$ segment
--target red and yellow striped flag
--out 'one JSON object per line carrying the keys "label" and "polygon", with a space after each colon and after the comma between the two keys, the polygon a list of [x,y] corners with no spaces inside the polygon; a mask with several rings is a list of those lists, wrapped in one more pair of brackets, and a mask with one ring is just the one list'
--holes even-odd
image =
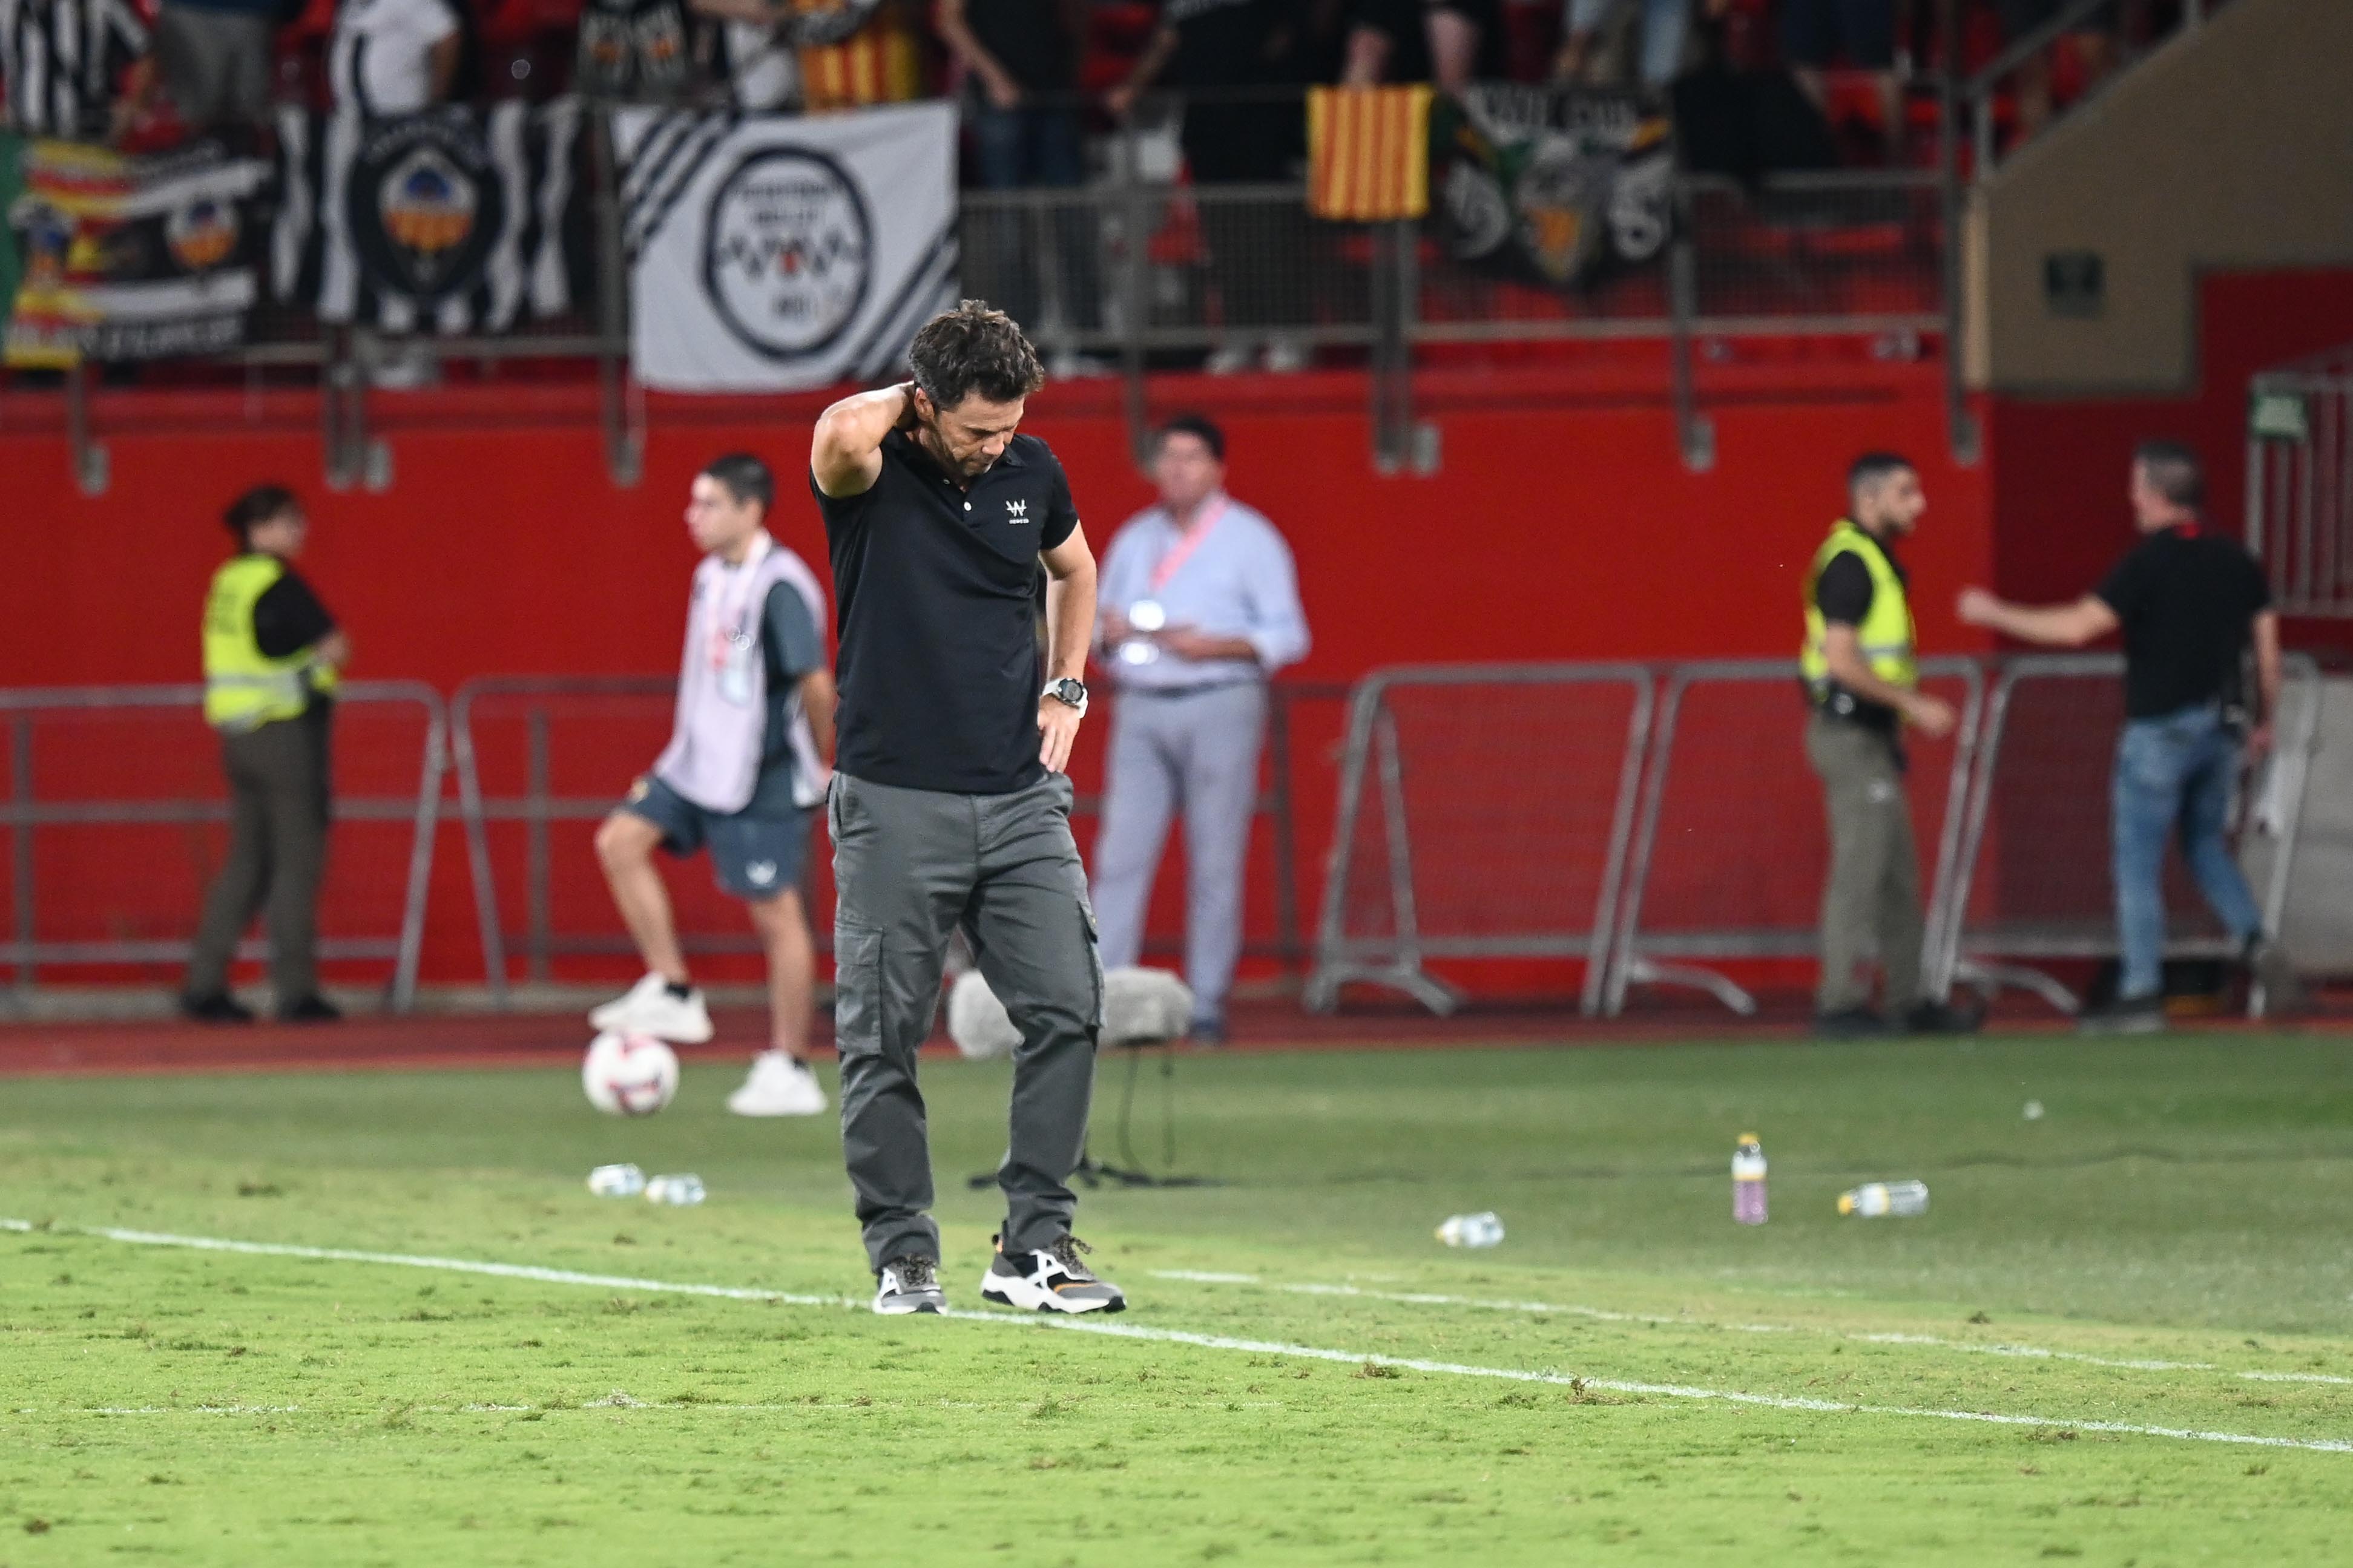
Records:
{"label": "red and yellow striped flag", "polygon": [[1427,85],[1396,87],[1311,89],[1308,97],[1310,172],[1309,207],[1316,217],[1349,221],[1384,221],[1421,217],[1429,208],[1429,132],[1432,89]]}
{"label": "red and yellow striped flag", "polygon": [[910,101],[923,96],[922,63],[916,37],[896,15],[885,14],[839,45],[801,47],[798,51],[806,110],[814,114],[876,104]]}

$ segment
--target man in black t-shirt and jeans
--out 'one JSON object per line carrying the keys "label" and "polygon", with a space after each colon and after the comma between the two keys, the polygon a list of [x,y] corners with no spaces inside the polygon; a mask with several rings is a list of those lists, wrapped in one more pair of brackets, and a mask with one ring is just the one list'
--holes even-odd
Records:
{"label": "man in black t-shirt and jeans", "polygon": [[[1960,619],[2025,641],[2073,647],[2121,630],[2126,658],[2126,717],[2112,784],[2113,873],[2123,962],[2116,997],[2080,1020],[2087,1032],[2155,1032],[2164,1028],[2162,963],[2167,920],[2161,881],[2166,840],[2179,827],[2186,860],[2206,900],[2237,944],[2276,1013],[2299,989],[2293,965],[2271,939],[2224,831],[2227,810],[2243,752],[2259,756],[2269,748],[2282,683],[2278,623],[2261,569],[2237,542],[2206,530],[2200,517],[2204,476],[2195,453],[2176,442],[2149,440],[2136,449],[2129,493],[2142,541],[2092,594],[2069,605],[2032,608],[2007,604],[1978,588],[1963,592]],[[2241,660],[2253,642],[2261,706],[2250,713],[2242,689]]]}
{"label": "man in black t-shirt and jeans", "polygon": [[[1003,1305],[1073,1313],[1123,1309],[1124,1294],[1086,1268],[1070,1227],[1076,1199],[1066,1183],[1082,1155],[1103,988],[1083,869],[1068,826],[1073,788],[1063,772],[1088,699],[1082,677],[1095,616],[1095,569],[1062,468],[1044,441],[1014,432],[1044,376],[1031,345],[1008,317],[971,300],[924,324],[910,348],[911,382],[841,400],[818,419],[811,450],[811,482],[828,537],[839,629],[837,764],[828,802],[837,891],[835,1013],[844,1148],[882,1314],[937,1312],[944,1307],[924,1110],[916,1078],[916,1053],[932,1026],[950,933],[962,928],[981,973],[1023,1037],[1015,1057],[1008,1152],[997,1173],[1008,1214],[981,1294]],[[1034,604],[1043,572],[1048,647],[1041,672]]]}

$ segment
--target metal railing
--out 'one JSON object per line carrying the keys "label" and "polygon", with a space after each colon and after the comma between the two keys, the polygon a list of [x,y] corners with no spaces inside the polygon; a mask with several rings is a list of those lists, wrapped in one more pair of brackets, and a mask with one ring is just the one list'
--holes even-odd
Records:
{"label": "metal railing", "polygon": [[[41,840],[44,832],[209,826],[229,821],[230,807],[218,792],[217,743],[200,720],[204,689],[195,685],[0,689],[0,723],[6,727],[8,792],[0,804],[0,827],[6,828],[13,931],[0,952],[14,968],[16,998],[22,1004],[46,968],[185,963],[193,943],[187,936],[128,935],[45,937]],[[398,913],[393,931],[325,936],[317,950],[323,961],[388,961],[387,996],[395,1012],[409,1008],[417,984],[447,746],[447,721],[439,694],[419,682],[390,680],[345,682],[336,696],[346,742],[336,751],[339,775],[353,773],[350,717],[375,710],[413,708],[424,718],[414,789],[338,791],[333,808],[339,822],[408,825],[407,847],[397,868]],[[44,725],[77,724],[111,730],[78,752],[39,742]],[[347,841],[332,854],[322,923],[333,922],[341,901],[333,894],[355,879],[333,868],[353,852]],[[170,917],[175,929],[192,931],[204,877],[177,890],[188,896]],[[91,908],[92,888],[78,886],[79,913],[119,927],[132,917],[121,908]],[[118,852],[111,863],[136,866],[142,888],[152,892],[164,868],[153,854],[127,862]],[[69,798],[45,797],[39,785],[46,772],[87,783]],[[247,939],[237,950],[240,960],[263,956],[267,943]],[[177,726],[182,742],[175,753],[158,726]],[[389,763],[371,756],[366,772],[380,776]]]}
{"label": "metal railing", "polygon": [[[1642,814],[1607,990],[1606,1011],[1617,1015],[1633,984],[1674,984],[1704,989],[1737,1015],[1754,1015],[1757,1005],[1748,991],[1718,971],[1680,960],[1803,957],[1818,951],[1820,875],[1827,851],[1816,785],[1797,740],[1804,720],[1795,667],[1786,659],[1685,663],[1670,670],[1649,765]],[[1944,765],[1914,767],[1914,806],[1923,826],[1935,825],[1936,860],[1924,904],[1924,963],[1939,950],[1941,915],[1961,843],[1962,811],[1983,708],[1984,677],[1976,659],[1941,657],[1920,661],[1924,683],[1958,683],[1958,721],[1945,760],[1915,737],[1911,745]],[[1731,715],[1712,714],[1694,727],[1688,718],[1708,691],[1758,694]],[[1683,898],[1671,909],[1658,909],[1662,865],[1680,873]],[[1732,806],[1734,801],[1778,806],[1777,828],[1761,841],[1756,815]],[[1695,797],[1677,781],[1696,769],[1711,781]]]}
{"label": "metal railing", "polygon": [[[670,678],[492,676],[470,679],[456,690],[449,703],[459,816],[466,842],[484,978],[496,1005],[511,1004],[515,955],[521,954],[526,984],[547,984],[560,958],[627,954],[633,945],[616,924],[587,931],[559,929],[554,829],[560,825],[587,826],[612,812],[630,780],[650,766],[669,733],[676,685]],[[1345,688],[1278,681],[1270,689],[1265,751],[1270,777],[1253,809],[1270,828],[1274,931],[1245,942],[1244,954],[1295,968],[1304,961],[1296,874],[1294,709],[1300,704],[1335,700]],[[831,864],[820,824],[812,813],[813,848],[804,889],[820,952],[830,952]],[[522,837],[522,926],[510,927],[492,842],[494,829],[520,827]],[[733,921],[723,929],[687,929],[681,921],[681,945],[691,953],[751,953],[761,950],[746,925]],[[521,754],[492,757],[484,739],[493,721],[521,725]],[[1086,794],[1074,802],[1075,816],[1098,816],[1102,797]],[[1175,943],[1154,932],[1146,951],[1166,954]]]}
{"label": "metal railing", "polygon": [[[1579,960],[1584,1011],[1617,1015],[1635,984],[1694,985],[1744,1016],[1757,1011],[1754,995],[1730,974],[1686,960],[1774,961],[1814,956],[1826,839],[1819,788],[1804,760],[1797,668],[1789,661],[1412,667],[1378,670],[1360,681],[1352,706],[1307,1006],[1328,1012],[1348,984],[1393,987],[1442,1016],[1463,999],[1432,961]],[[1959,721],[1949,741],[1919,747],[1913,801],[1935,861],[1923,901],[1923,980],[1929,995],[2018,984],[2072,1012],[2076,997],[2031,960],[2102,960],[2118,952],[2108,876],[2108,782],[2121,713],[2120,655],[2036,655],[2000,660],[1950,657],[1922,661],[1923,678],[1955,689]],[[2290,654],[2276,753],[2263,780],[2264,809],[2242,811],[2239,847],[2273,931],[2285,910],[2319,709],[2318,670],[2308,656]],[[2041,737],[2022,733],[2019,694],[2070,682]],[[2171,956],[2221,956],[2229,945],[2213,933],[2177,937]],[[1444,724],[1412,710],[1417,693],[1442,708]],[[1694,701],[1709,691],[1737,700],[1732,710]],[[2005,876],[1990,861],[2005,854],[2024,874]]]}
{"label": "metal railing", "polygon": [[2116,49],[2105,74],[2067,108],[2067,111],[2088,102],[2134,62],[2175,35],[2195,30],[2223,0],[2179,0],[2178,16],[2168,19],[2156,16],[2147,0],[2068,0],[2038,26],[2016,39],[1966,83],[1962,89],[1974,165],[1979,178],[1992,173],[2003,158],[2046,127],[2020,127],[2020,139],[2003,146],[1996,114],[2007,93],[2013,93],[2021,77],[2034,71],[2049,77],[2056,47],[2064,39],[2090,36],[2114,38]]}
{"label": "metal railing", "polygon": [[2260,374],[2251,380],[2247,448],[2245,518],[2248,547],[2267,569],[2276,608],[2286,615],[2353,617],[2353,345],[2308,361]]}
{"label": "metal railing", "polygon": [[1576,958],[1584,961],[1583,1010],[1590,1015],[1600,1006],[1654,700],[1651,672],[1637,664],[1546,664],[1398,668],[1375,672],[1358,684],[1351,708],[1315,960],[1303,999],[1310,1010],[1331,1011],[1344,984],[1370,983],[1401,990],[1440,1016],[1453,1010],[1461,995],[1425,967],[1430,958]]}
{"label": "metal railing", "polygon": [[[2078,998],[2060,981],[2022,961],[2108,959],[2120,953],[2107,859],[2113,738],[2122,721],[2123,657],[2117,653],[2025,656],[2004,663],[1991,699],[1933,970],[1947,983],[1972,984],[1989,992],[2005,984],[2031,990],[2063,1013],[2074,1011]],[[2257,861],[2260,902],[2267,931],[2276,931],[2285,909],[2310,762],[2317,737],[2321,695],[2318,666],[2308,655],[2287,654],[2276,750],[2263,783],[2271,798],[2268,813],[2238,802],[2237,847],[2241,862]],[[2169,906],[2177,917],[2165,948],[2168,958],[2234,958],[2237,951],[2187,892],[2178,865],[2168,868]],[[2031,692],[2052,691],[2031,711]],[[2000,863],[1988,868],[1989,845]]]}

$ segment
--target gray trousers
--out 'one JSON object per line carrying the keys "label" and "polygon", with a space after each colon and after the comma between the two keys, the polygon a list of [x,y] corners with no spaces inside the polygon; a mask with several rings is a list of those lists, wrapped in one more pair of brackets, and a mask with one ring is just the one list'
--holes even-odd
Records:
{"label": "gray trousers", "polygon": [[1187,880],[1187,974],[1199,1016],[1221,1018],[1242,941],[1244,880],[1268,698],[1264,683],[1254,680],[1171,695],[1134,689],[1117,694],[1109,744],[1105,798],[1094,855],[1093,898],[1101,925],[1103,962],[1112,969],[1132,965],[1139,960],[1151,890],[1173,815],[1180,806],[1185,813]]}
{"label": "gray trousers", "polygon": [[940,1259],[924,1103],[917,1083],[917,1052],[933,1026],[950,935],[961,926],[981,973],[1023,1037],[1015,1058],[1007,1152],[997,1174],[1008,1210],[1002,1235],[1005,1250],[1042,1249],[1071,1228],[1076,1198],[1066,1184],[1084,1151],[1103,990],[1082,867],[1069,828],[1072,785],[1060,773],[1011,795],[976,795],[889,787],[836,773],[828,801],[837,890],[835,1012],[844,1155],[871,1267],[908,1255]]}
{"label": "gray trousers", "polygon": [[226,860],[207,896],[185,980],[187,994],[200,997],[226,992],[227,971],[239,938],[267,901],[272,987],[280,1009],[316,994],[316,900],[324,866],[329,821],[329,714],[323,710],[222,736],[223,761],[231,796],[231,834]]}
{"label": "gray trousers", "polygon": [[274,26],[267,16],[172,4],[166,0],[158,16],[155,47],[167,93],[190,128],[195,132],[233,124],[260,125],[269,121],[271,110]]}
{"label": "gray trousers", "polygon": [[1896,1014],[1922,1000],[1923,922],[1917,862],[1908,802],[1895,747],[1890,739],[1854,723],[1815,712],[1810,719],[1805,737],[1809,762],[1824,784],[1831,857],[1822,900],[1818,1008],[1826,1015],[1868,1003],[1869,984],[1859,970],[1866,955],[1876,950],[1883,974],[1883,1006]]}

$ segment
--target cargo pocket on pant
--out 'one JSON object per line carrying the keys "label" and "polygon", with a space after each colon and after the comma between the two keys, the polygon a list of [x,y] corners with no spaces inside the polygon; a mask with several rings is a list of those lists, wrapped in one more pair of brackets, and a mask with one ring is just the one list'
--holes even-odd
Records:
{"label": "cargo pocket on pant", "polygon": [[1084,928],[1086,953],[1092,990],[1091,1026],[1099,1035],[1105,1026],[1105,976],[1100,955],[1097,922],[1090,903],[1082,892],[1078,903]]}
{"label": "cargo pocket on pant", "polygon": [[881,931],[837,921],[835,949],[835,1027],[837,1049],[840,1056],[879,1055],[882,1048],[882,1025],[884,1000]]}

